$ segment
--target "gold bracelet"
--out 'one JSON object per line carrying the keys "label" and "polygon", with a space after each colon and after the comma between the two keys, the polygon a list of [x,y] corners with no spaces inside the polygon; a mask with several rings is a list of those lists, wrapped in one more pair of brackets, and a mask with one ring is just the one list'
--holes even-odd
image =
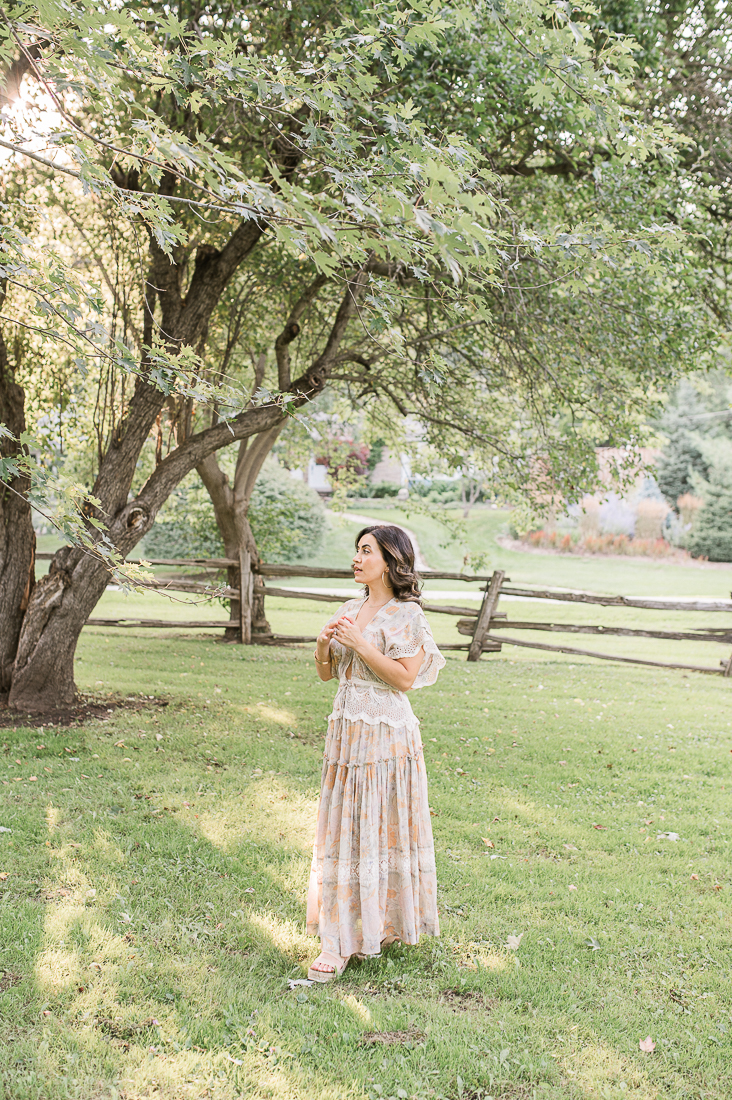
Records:
{"label": "gold bracelet", "polygon": [[317,656],[317,650],[315,650],[313,655],[316,662],[317,663],[321,665],[330,665],[330,658],[326,661],[320,661]]}

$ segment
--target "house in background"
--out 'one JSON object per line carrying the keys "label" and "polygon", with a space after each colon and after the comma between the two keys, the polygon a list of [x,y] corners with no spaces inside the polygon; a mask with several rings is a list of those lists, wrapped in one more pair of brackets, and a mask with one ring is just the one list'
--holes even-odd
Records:
{"label": "house in background", "polygon": [[293,479],[302,481],[315,491],[324,499],[329,499],[332,495],[333,489],[328,476],[327,467],[316,462],[314,455],[311,455],[306,469],[300,468],[290,469],[289,473]]}
{"label": "house in background", "polygon": [[[404,500],[408,496],[411,473],[411,465],[409,457],[405,454],[393,458],[385,447],[380,460],[369,477],[370,484],[374,486],[384,484],[397,485],[399,489],[398,496]],[[316,491],[325,501],[333,495],[333,488],[328,475],[328,468],[323,464],[316,462],[315,456],[311,454],[307,467],[289,470],[290,476],[303,482]]]}
{"label": "house in background", "polygon": [[370,476],[371,485],[390,484],[399,486],[399,496],[408,496],[411,473],[411,463],[408,455],[404,454],[397,456],[392,456],[388,449],[384,448],[381,459],[376,464]]}

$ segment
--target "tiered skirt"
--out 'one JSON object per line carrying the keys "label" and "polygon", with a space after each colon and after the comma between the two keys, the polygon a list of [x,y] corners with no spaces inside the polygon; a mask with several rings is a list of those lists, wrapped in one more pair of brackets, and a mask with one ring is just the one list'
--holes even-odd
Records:
{"label": "tiered skirt", "polygon": [[322,949],[346,957],[353,954],[378,955],[383,938],[397,936],[404,944],[416,944],[421,934],[438,935],[435,857],[419,724],[404,694],[391,692],[389,715],[367,715],[353,704],[366,685],[346,681],[341,684],[328,725],[307,910],[307,933],[320,936]]}

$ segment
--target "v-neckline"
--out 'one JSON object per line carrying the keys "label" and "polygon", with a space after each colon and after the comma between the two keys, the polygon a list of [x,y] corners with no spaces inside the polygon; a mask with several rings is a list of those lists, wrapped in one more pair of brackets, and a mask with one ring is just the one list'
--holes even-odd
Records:
{"label": "v-neckline", "polygon": [[[376,618],[384,609],[390,603],[393,601],[394,597],[390,597],[387,601],[376,610],[365,624],[359,627],[362,633],[367,629]],[[358,615],[363,608],[369,597],[365,596],[356,614],[356,622],[357,624]]]}
{"label": "v-neckline", "polygon": [[[379,607],[364,626],[360,627],[362,633],[372,624],[379,614],[383,611],[386,606],[393,601],[394,597],[391,597],[387,602]],[[351,651],[351,658],[344,672],[345,679],[350,682],[352,678],[352,672],[356,656],[355,651]],[[355,618],[357,621],[358,614],[363,607],[369,596],[365,596],[356,614]],[[351,676],[348,675],[350,671]]]}

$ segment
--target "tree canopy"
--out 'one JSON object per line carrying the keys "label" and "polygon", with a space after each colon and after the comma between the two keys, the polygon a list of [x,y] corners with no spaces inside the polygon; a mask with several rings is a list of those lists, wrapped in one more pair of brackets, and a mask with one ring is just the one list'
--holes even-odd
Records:
{"label": "tree canopy", "polygon": [[[714,336],[698,256],[676,217],[690,144],[677,126],[659,64],[647,81],[636,62],[639,12],[536,0],[462,7],[423,0],[233,7],[218,3],[132,3],[15,3],[0,26],[7,189],[0,225],[3,254],[0,368],[1,477],[26,534],[24,552],[2,550],[0,565],[15,577],[3,614],[13,619],[0,669],[16,703],[70,691],[74,639],[106,583],[108,562],[120,561],[150,528],[162,503],[197,468],[225,514],[232,501],[215,453],[239,441],[242,500],[286,421],[332,384],[379,417],[411,416],[423,424],[427,440],[455,465],[467,456],[498,471],[507,490],[579,494],[593,480],[597,442],[633,443],[642,431],[644,414],[679,370],[706,355]],[[25,428],[30,415],[49,437],[86,418],[86,484],[59,478]],[[47,509],[52,496],[59,521],[76,542],[33,589],[29,499]],[[644,53],[660,52],[657,26]]]}

